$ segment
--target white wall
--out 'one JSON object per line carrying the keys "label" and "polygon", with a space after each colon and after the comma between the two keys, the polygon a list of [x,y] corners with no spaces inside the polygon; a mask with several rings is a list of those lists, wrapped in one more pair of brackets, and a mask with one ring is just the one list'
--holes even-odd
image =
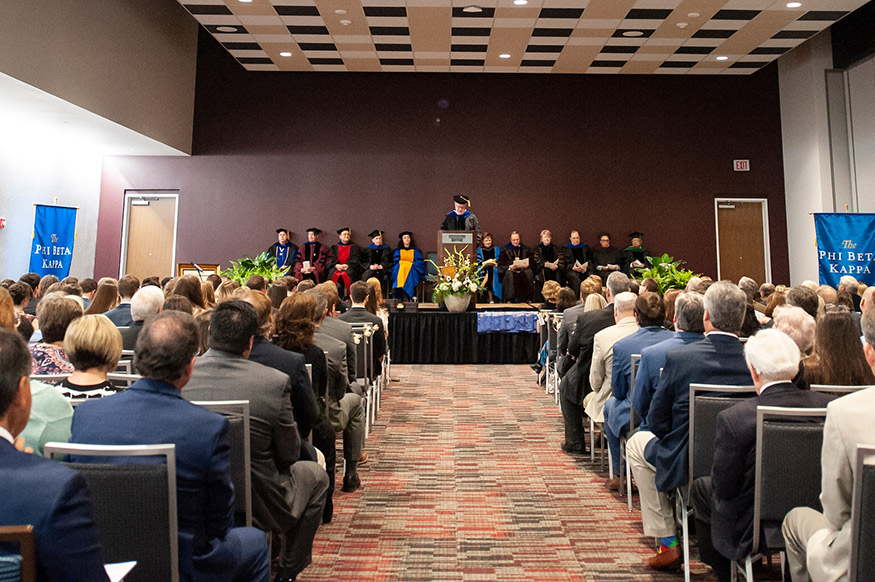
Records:
{"label": "white wall", "polygon": [[814,222],[810,212],[834,212],[833,202],[825,70],[832,68],[832,59],[830,35],[828,29],[783,56],[779,61],[779,74],[784,162],[790,277],[793,286],[807,279],[818,280],[818,268],[815,243]]}
{"label": "white wall", "polygon": [[851,125],[854,166],[854,177],[857,207],[860,212],[875,212],[875,100],[875,59],[870,58],[847,70],[849,113]]}

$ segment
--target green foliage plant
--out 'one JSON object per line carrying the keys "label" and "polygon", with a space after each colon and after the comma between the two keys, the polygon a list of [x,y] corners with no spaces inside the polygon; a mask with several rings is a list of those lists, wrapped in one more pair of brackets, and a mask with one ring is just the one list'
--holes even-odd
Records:
{"label": "green foliage plant", "polygon": [[645,257],[651,267],[641,268],[635,268],[638,274],[636,278],[640,280],[650,277],[654,279],[658,285],[658,291],[662,296],[667,290],[674,289],[684,289],[692,277],[701,275],[690,270],[677,268],[686,262],[682,260],[676,260],[667,254],[658,257]]}
{"label": "green foliage plant", "polygon": [[264,252],[254,258],[248,255],[236,260],[230,260],[231,267],[221,272],[222,275],[238,282],[242,287],[252,275],[260,275],[270,282],[283,276],[288,272],[289,268],[279,268],[276,262],[276,258],[266,252]]}

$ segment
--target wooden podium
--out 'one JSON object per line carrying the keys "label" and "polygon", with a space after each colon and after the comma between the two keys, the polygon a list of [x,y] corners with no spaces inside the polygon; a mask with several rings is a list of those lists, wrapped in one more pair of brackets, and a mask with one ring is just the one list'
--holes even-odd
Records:
{"label": "wooden podium", "polygon": [[[438,230],[437,243],[437,258],[436,262],[439,267],[442,267],[444,258],[447,256],[447,251],[452,254],[459,252],[468,257],[470,263],[475,263],[477,259],[477,252],[476,231],[458,231]],[[445,273],[453,277],[455,273]]]}

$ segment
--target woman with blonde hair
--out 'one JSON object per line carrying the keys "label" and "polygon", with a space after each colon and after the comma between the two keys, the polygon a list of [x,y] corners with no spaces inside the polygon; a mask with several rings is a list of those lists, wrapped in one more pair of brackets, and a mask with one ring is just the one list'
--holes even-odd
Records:
{"label": "woman with blonde hair", "polygon": [[73,373],[59,385],[74,396],[99,396],[116,389],[107,378],[107,374],[116,368],[122,352],[122,337],[120,331],[108,318],[98,315],[85,315],[69,324],[63,342],[65,352],[74,369]]}
{"label": "woman with blonde hair", "polygon": [[542,310],[556,310],[556,301],[558,297],[561,286],[556,280],[547,280],[542,287],[542,294],[544,298],[544,302],[541,306]]}
{"label": "woman with blonde hair", "polygon": [[607,304],[605,297],[600,294],[593,293],[587,296],[584,305],[584,312],[592,311],[605,308]]}
{"label": "woman with blonde hair", "polygon": [[233,294],[241,285],[236,281],[230,279],[221,283],[216,292],[215,298],[217,303],[219,303],[233,299]]}
{"label": "woman with blonde hair", "polygon": [[89,307],[85,310],[84,314],[89,315],[103,314],[116,307],[119,303],[118,287],[116,283],[110,280],[99,284]]}

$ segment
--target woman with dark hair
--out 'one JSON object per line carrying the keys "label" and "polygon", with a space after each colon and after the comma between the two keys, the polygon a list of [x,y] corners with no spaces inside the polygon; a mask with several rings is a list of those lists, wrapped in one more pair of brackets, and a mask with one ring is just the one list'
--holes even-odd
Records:
{"label": "woman with dark hair", "polygon": [[646,292],[651,292],[658,293],[659,289],[659,285],[655,279],[651,277],[647,277],[641,281],[639,289],[639,294],[642,294]]}
{"label": "woman with dark hair", "polygon": [[173,311],[171,310],[180,311],[193,316],[194,307],[189,299],[183,295],[174,294],[166,299],[161,310],[168,311]]}
{"label": "woman with dark hair", "polygon": [[786,304],[786,298],[787,290],[784,285],[778,285],[770,295],[767,300],[764,315],[769,318],[773,317],[774,311],[778,307]]}
{"label": "woman with dark hair", "polygon": [[813,354],[803,361],[805,382],[809,384],[845,385],[850,386],[875,384],[875,376],[866,361],[858,329],[848,309],[841,307],[832,307],[818,320]]}
{"label": "woman with dark hair", "polygon": [[555,310],[559,312],[564,312],[564,310],[575,305],[576,303],[576,297],[574,291],[567,287],[564,287],[559,290],[556,302]]}
{"label": "woman with dark hair", "polygon": [[188,275],[179,278],[173,290],[173,295],[180,295],[187,298],[191,303],[193,307],[193,315],[197,315],[206,308],[201,288],[201,282],[195,275]]}
{"label": "woman with dark hair", "polygon": [[272,342],[281,348],[302,354],[306,363],[312,366],[312,384],[321,416],[321,422],[312,429],[312,444],[324,454],[329,481],[329,487],[323,517],[323,523],[330,523],[333,513],[333,503],[332,498],[335,485],[336,443],[336,433],[329,420],[328,413],[328,370],[325,352],[314,343],[316,300],[312,295],[304,293],[294,293],[283,301],[275,319]]}
{"label": "woman with dark hair", "polygon": [[389,313],[382,296],[381,282],[377,277],[372,277],[367,280],[370,290],[367,301],[365,305],[366,310],[379,317],[383,323],[383,328],[387,338],[389,334],[388,330],[389,318]]}
{"label": "woman with dark hair", "polygon": [[426,266],[421,251],[417,248],[410,231],[405,231],[399,234],[399,242],[394,254],[394,263],[391,278],[394,296],[400,301],[405,302],[410,300],[414,295],[416,286],[426,275]]}
{"label": "woman with dark hair", "polygon": [[205,306],[208,309],[214,307],[216,304],[215,295],[215,291],[211,282],[209,281],[202,281],[201,284],[201,291]]}
{"label": "woman with dark hair", "polygon": [[83,314],[90,315],[103,314],[117,306],[119,302],[118,287],[116,283],[111,281],[107,281],[99,284],[91,303],[87,310]]}
{"label": "woman with dark hair", "polygon": [[837,291],[836,306],[841,306],[845,307],[850,311],[854,311],[854,304],[852,296],[850,292],[844,289]]}
{"label": "woman with dark hair", "polygon": [[268,291],[268,295],[274,309],[279,309],[282,303],[288,296],[288,288],[285,282],[285,279],[279,279],[270,286]]}
{"label": "woman with dark hair", "polygon": [[680,289],[668,289],[663,296],[663,300],[665,308],[665,322],[664,327],[675,332],[674,321],[677,297],[684,291]]}

